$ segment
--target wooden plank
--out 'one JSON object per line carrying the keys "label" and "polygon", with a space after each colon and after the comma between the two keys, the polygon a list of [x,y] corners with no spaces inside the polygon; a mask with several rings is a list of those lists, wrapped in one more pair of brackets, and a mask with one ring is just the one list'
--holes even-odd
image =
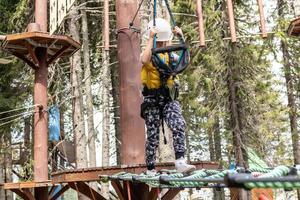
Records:
{"label": "wooden plank", "polygon": [[111,183],[111,184],[116,192],[120,200],[125,200],[123,188],[120,182],[116,180],[112,180]]}
{"label": "wooden plank", "polygon": [[26,189],[23,191],[20,189],[11,189],[11,191],[15,193],[23,199],[26,200],[35,200],[35,199],[31,193],[28,189]]}
{"label": "wooden plank", "polygon": [[156,200],[158,197],[158,195],[160,191],[159,190],[161,189],[157,188],[152,188],[150,192],[147,200]]}
{"label": "wooden plank", "polygon": [[203,15],[202,4],[202,0],[197,0],[196,5],[197,5],[197,9],[198,23],[199,38],[200,44],[199,42],[200,47],[205,47],[205,41],[204,24]]}
{"label": "wooden plank", "polygon": [[11,183],[6,183],[4,184],[4,188],[5,190],[14,189],[31,188],[43,187],[47,187],[55,185],[51,182],[53,181],[47,181],[45,182],[27,182]]}
{"label": "wooden plank", "polygon": [[258,2],[259,11],[260,19],[261,28],[262,36],[263,38],[267,38],[267,33],[266,29],[265,18],[263,6],[263,0],[257,0]]}
{"label": "wooden plank", "polygon": [[63,41],[70,44],[75,47],[79,49],[81,45],[81,44],[70,37],[65,35],[49,35],[49,33],[39,32],[26,32],[22,33],[7,35],[6,37],[6,41],[12,41],[25,39],[30,38],[41,38],[51,40],[56,40]]}
{"label": "wooden plank", "polygon": [[[113,175],[122,172],[132,173],[139,174],[145,171],[146,171],[146,165],[142,165],[122,166],[121,168],[120,166],[114,167],[103,167],[86,169],[70,170],[53,173],[52,174],[52,178],[53,182],[58,183],[64,183],[71,182],[84,181],[82,182],[89,181],[95,181],[99,180],[99,176],[104,175]],[[192,162],[190,163],[194,165],[199,169],[218,169],[218,163],[212,162],[207,162],[201,161],[203,162]],[[166,169],[170,170],[175,168],[173,163],[158,163],[156,167],[157,170]]]}
{"label": "wooden plank", "polygon": [[180,189],[169,189],[167,193],[162,197],[162,200],[171,200],[182,190]]}
{"label": "wooden plank", "polygon": [[80,181],[78,182],[69,183],[70,187],[75,190],[83,194],[91,199],[103,200],[107,200],[106,199],[92,188],[90,186],[83,182]]}
{"label": "wooden plank", "polygon": [[68,185],[63,186],[63,188],[57,193],[52,197],[49,195],[51,199],[49,200],[56,200],[58,198],[65,192],[70,188],[70,185],[66,184]]}
{"label": "wooden plank", "polygon": [[227,0],[227,6],[229,19],[230,31],[231,36],[231,40],[233,43],[237,42],[236,30],[235,26],[234,13],[233,8],[233,4],[232,0]]}

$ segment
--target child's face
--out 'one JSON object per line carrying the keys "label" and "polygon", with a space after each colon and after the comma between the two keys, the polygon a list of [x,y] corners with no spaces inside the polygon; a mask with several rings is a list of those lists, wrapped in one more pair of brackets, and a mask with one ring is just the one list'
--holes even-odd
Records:
{"label": "child's face", "polygon": [[157,43],[157,47],[160,48],[160,47],[164,47],[168,44],[167,43],[165,40],[164,42],[158,41]]}

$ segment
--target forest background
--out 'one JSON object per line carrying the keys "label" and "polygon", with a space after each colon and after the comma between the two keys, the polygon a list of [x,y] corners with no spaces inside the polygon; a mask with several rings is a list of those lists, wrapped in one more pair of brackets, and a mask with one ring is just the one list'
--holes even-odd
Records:
{"label": "forest background", "polygon": [[[173,0],[171,3],[175,18],[183,31],[191,51],[191,65],[180,77],[180,99],[187,124],[187,138],[188,160],[208,160],[219,162],[222,168],[228,168],[231,163],[247,167],[250,162],[248,152],[252,150],[269,166],[300,164],[299,133],[300,129],[299,116],[300,90],[299,39],[287,36],[286,31],[290,21],[294,16],[293,1],[281,0],[268,0],[264,1],[266,16],[268,39],[262,39],[260,35],[258,7],[256,0],[242,1],[238,0],[234,1],[234,7],[237,33],[239,37],[236,44],[231,44],[227,16],[226,1],[220,0],[203,1],[203,10],[205,23],[206,47],[200,49],[195,0]],[[75,148],[78,153],[75,160],[58,161],[55,157],[57,141],[50,141],[50,157],[49,161],[52,171],[66,168],[104,166],[120,164],[120,149],[119,86],[119,67],[117,59],[116,38],[116,24],[115,1],[109,1],[110,31],[110,51],[104,50],[103,27],[103,1],[92,0],[90,1],[77,1],[73,8],[59,28],[57,33],[69,35],[82,43],[82,49],[69,60],[60,60],[49,67],[49,107],[56,105],[59,109],[61,128],[60,140],[72,142],[78,138],[82,139]],[[0,59],[0,183],[9,182],[13,179],[26,180],[32,179],[32,156],[33,71],[21,61],[1,51]],[[34,20],[34,4],[32,0],[0,0],[0,35],[23,32],[28,24]],[[147,24],[152,18],[152,1],[145,0],[139,13],[141,20],[141,48],[146,42],[144,37]],[[161,145],[159,161],[165,161],[172,153],[168,146]],[[11,199],[13,195],[0,189],[0,199]],[[159,15],[167,17],[165,5],[160,1]],[[294,193],[284,193],[285,199],[293,198]],[[17,108],[24,109],[8,113],[2,113]],[[222,198],[218,194],[214,194],[214,198]]]}

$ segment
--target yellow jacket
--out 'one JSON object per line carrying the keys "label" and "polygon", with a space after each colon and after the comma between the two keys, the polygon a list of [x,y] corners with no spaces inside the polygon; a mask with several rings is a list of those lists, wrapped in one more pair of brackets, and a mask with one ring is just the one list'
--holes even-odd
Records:
{"label": "yellow jacket", "polygon": [[[142,66],[141,75],[142,84],[148,88],[149,89],[156,89],[160,88],[161,84],[160,76],[159,72],[156,68],[152,63],[153,62],[148,62],[150,63],[147,63]],[[172,75],[167,81],[167,84],[169,88],[172,88],[174,81]],[[164,60],[165,60],[166,63],[169,63],[169,57],[167,53],[165,54],[160,54],[161,59]]]}

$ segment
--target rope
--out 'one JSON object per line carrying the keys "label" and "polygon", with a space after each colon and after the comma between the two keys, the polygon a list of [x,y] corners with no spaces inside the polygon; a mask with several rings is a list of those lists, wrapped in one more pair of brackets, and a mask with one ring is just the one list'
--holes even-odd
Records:
{"label": "rope", "polygon": [[[151,187],[158,188],[188,188],[211,187],[235,187],[248,189],[259,188],[270,188],[279,189],[277,188],[291,189],[300,188],[300,176],[295,175],[291,176],[292,171],[290,167],[284,166],[278,166],[272,170],[263,168],[255,167],[246,171],[252,171],[252,175],[254,173],[263,174],[256,178],[250,174],[238,173],[238,170],[226,170],[222,171],[214,170],[208,170],[204,169],[195,171],[189,176],[184,176],[183,174],[174,172],[172,173],[168,170],[161,170],[165,172],[170,172],[170,174],[158,174],[154,176],[150,176],[143,174],[138,175],[129,173],[122,172],[112,176],[106,176],[101,180],[106,181],[112,180],[114,179],[124,181],[143,182]],[[299,174],[300,166],[297,166],[292,169],[296,169],[295,174]]]}
{"label": "rope", "polygon": [[8,124],[18,120],[22,118],[24,118],[28,116],[30,116],[34,113],[36,112],[31,112],[33,113],[29,113],[23,116],[18,117],[14,119],[1,124],[0,123],[0,127],[1,127]]}
{"label": "rope", "polygon": [[25,115],[29,113],[35,112],[34,111],[33,109],[32,111],[28,111],[14,115],[2,118],[0,118],[0,122],[1,121],[9,119],[20,116]]}
{"label": "rope", "polygon": [[170,16],[171,21],[174,28],[176,25],[176,21],[175,23],[174,17],[171,10],[168,0],[164,0],[168,11]]}
{"label": "rope", "polygon": [[[252,182],[248,183],[245,183],[245,186],[250,189],[253,188],[262,188],[267,187],[276,188],[280,188],[284,187],[284,188],[293,186],[289,184],[291,183],[270,182]],[[273,170],[268,173],[264,174],[258,177],[261,178],[276,178],[288,175],[289,171],[290,173],[290,168],[285,166],[281,166],[277,167]]]}
{"label": "rope", "polygon": [[23,107],[14,109],[1,112],[0,111],[0,115],[12,112],[16,111],[23,110],[31,108],[38,106],[41,106],[38,104],[34,105],[32,105],[27,107]]}
{"label": "rope", "polygon": [[[156,24],[157,10],[157,0],[154,0],[153,9],[153,25],[155,28]],[[156,36],[154,36],[153,45],[154,50],[157,46],[156,42],[157,42]]]}
{"label": "rope", "polygon": [[131,28],[134,24],[134,22],[138,13],[139,12],[144,1],[145,0],[142,0],[141,3],[140,3],[138,8],[132,20],[129,25]]}

